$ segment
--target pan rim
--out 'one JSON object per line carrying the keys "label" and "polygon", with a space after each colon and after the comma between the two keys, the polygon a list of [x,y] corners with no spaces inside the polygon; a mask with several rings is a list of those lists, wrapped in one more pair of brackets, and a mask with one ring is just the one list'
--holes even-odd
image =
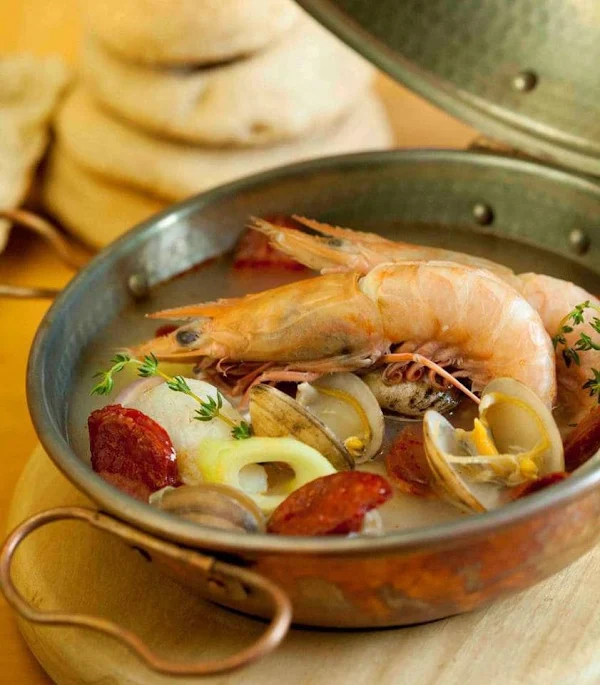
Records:
{"label": "pan rim", "polygon": [[138,242],[164,230],[176,219],[200,211],[215,200],[233,196],[238,192],[303,173],[336,170],[346,167],[420,162],[490,164],[536,174],[542,173],[555,180],[570,184],[600,197],[600,187],[591,181],[561,169],[530,161],[486,153],[452,150],[415,149],[358,153],[323,158],[281,167],[243,178],[200,194],[174,205],[140,224],[100,253],[71,281],[52,305],[39,325],[29,356],[26,388],[30,414],[38,437],[48,456],[69,480],[103,510],[161,538],[171,540],[192,547],[223,552],[246,554],[266,553],[320,556],[360,556],[389,551],[402,552],[456,544],[463,540],[497,532],[538,514],[564,506],[584,496],[600,485],[600,469],[589,468],[544,491],[496,510],[436,525],[392,532],[380,537],[357,538],[275,536],[266,534],[251,535],[201,527],[160,511],[121,492],[103,480],[77,455],[53,420],[44,384],[47,348],[46,342],[52,330],[54,317],[85,284],[86,279],[119,256],[128,254]]}

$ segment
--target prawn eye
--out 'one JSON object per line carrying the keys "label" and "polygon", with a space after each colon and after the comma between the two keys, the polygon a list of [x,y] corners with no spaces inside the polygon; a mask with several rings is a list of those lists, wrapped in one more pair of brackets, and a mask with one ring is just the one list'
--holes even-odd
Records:
{"label": "prawn eye", "polygon": [[199,337],[199,333],[192,329],[180,329],[176,334],[176,339],[178,343],[183,346],[188,346],[195,342]]}

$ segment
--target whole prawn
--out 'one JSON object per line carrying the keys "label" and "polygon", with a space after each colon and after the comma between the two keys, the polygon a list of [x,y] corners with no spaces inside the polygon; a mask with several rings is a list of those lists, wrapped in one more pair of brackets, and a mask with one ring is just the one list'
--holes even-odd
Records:
{"label": "whole prawn", "polygon": [[[282,227],[260,219],[253,219],[249,227],[266,235],[274,246],[303,264],[323,273],[351,270],[366,274],[376,265],[388,262],[402,262],[416,259],[427,260],[446,260],[487,269],[519,292],[538,311],[549,335],[554,336],[557,332],[561,321],[576,305],[586,301],[600,306],[599,300],[575,284],[540,274],[529,273],[517,275],[509,268],[489,260],[454,251],[393,241],[378,235],[329,225],[301,217],[293,217],[299,228]],[[563,424],[577,423],[597,402],[582,386],[593,375],[592,369],[600,369],[600,352],[591,350],[581,357],[581,364],[566,365],[562,357],[561,350],[557,350],[556,359],[558,390],[558,408]],[[574,332],[569,338],[577,337]]]}
{"label": "whole prawn", "polygon": [[491,379],[502,376],[515,378],[534,390],[549,407],[555,399],[555,368],[552,344],[540,318],[532,306],[511,287],[487,270],[450,262],[404,262],[377,266],[364,276],[351,272],[327,274],[242,298],[176,308],[157,313],[154,318],[193,319],[169,335],[149,341],[134,351],[140,356],[151,352],[164,360],[201,361],[201,368],[227,372],[231,365],[241,364],[248,373],[238,389],[243,391],[256,382],[311,380],[324,373],[412,363],[427,367],[477,401],[477,397],[458,380],[467,377],[474,392],[483,388]]}

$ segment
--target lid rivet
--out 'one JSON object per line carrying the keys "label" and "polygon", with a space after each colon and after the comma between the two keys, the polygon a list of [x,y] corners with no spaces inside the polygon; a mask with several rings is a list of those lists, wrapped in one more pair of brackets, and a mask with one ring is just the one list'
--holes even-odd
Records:
{"label": "lid rivet", "polygon": [[577,254],[585,254],[588,250],[590,246],[590,239],[586,232],[581,229],[573,229],[569,235],[569,243],[572,250],[574,252]]}
{"label": "lid rivet", "polygon": [[538,81],[538,77],[536,73],[530,70],[525,70],[516,75],[513,79],[512,84],[514,89],[523,93],[532,91],[537,85]]}
{"label": "lid rivet", "polygon": [[483,202],[478,202],[474,204],[472,210],[472,214],[476,222],[480,225],[484,226],[492,224],[494,220],[494,214],[493,210],[490,205]]}
{"label": "lid rivet", "polygon": [[147,296],[149,292],[149,285],[146,276],[141,273],[134,273],[128,278],[127,285],[130,292],[135,299],[141,299]]}

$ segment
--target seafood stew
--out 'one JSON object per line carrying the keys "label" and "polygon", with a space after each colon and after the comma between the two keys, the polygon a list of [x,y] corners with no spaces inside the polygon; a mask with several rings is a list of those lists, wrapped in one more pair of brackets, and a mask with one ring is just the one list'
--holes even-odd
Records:
{"label": "seafood stew", "polygon": [[[580,287],[542,274],[516,274],[505,265],[456,251],[387,241],[376,235],[327,226],[309,219],[255,220],[240,245],[225,281],[247,285],[253,295],[173,308],[159,311],[151,316],[176,322],[177,329],[161,327],[150,341],[138,334],[117,343],[129,348],[113,357],[111,368],[99,374],[96,395],[112,395],[107,406],[91,412],[88,423],[93,468],[114,485],[151,505],[211,527],[285,535],[373,535],[496,508],[567,478],[563,440],[574,442],[569,452],[592,456],[600,443],[600,426],[595,409],[600,391],[600,302]],[[320,276],[293,265],[298,263],[323,272]],[[79,449],[83,449],[86,436],[78,435]]]}

